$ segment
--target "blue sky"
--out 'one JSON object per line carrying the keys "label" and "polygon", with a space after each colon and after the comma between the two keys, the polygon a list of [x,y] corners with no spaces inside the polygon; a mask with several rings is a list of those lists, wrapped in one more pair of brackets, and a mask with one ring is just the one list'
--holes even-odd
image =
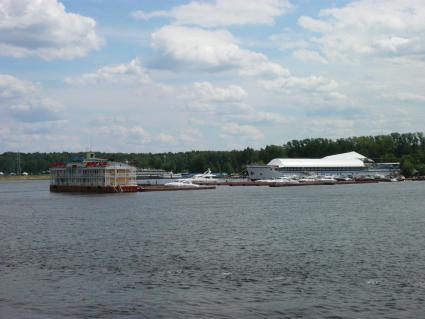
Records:
{"label": "blue sky", "polygon": [[0,151],[83,151],[91,147],[100,151],[146,152],[241,149],[250,146],[256,148],[300,138],[386,134],[392,132],[422,131],[425,118],[425,76],[425,4],[420,0],[360,1],[266,0],[258,1],[224,0],[169,1],[102,0],[0,0]]}

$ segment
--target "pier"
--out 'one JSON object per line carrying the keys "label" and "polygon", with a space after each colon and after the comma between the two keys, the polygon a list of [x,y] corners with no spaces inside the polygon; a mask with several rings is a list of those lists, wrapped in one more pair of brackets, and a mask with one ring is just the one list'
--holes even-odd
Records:
{"label": "pier", "polygon": [[209,185],[209,186],[188,187],[179,187],[163,185],[158,184],[156,185],[139,185],[138,191],[141,192],[149,192],[170,191],[182,191],[201,190],[207,190],[216,189],[216,186]]}
{"label": "pier", "polygon": [[283,187],[297,186],[320,185],[335,185],[358,184],[366,184],[384,182],[384,180],[361,180],[341,181],[337,181],[334,183],[325,182],[317,181],[311,182],[289,183],[273,182],[257,181],[253,181],[245,180],[243,181],[234,181],[212,182],[193,182],[198,185],[202,185],[227,186],[260,186]]}
{"label": "pier", "polygon": [[216,189],[217,186],[246,187],[246,186],[281,187],[313,186],[326,185],[330,186],[335,185],[342,185],[365,184],[376,184],[382,182],[389,182],[385,180],[361,180],[341,181],[337,181],[333,183],[317,181],[308,182],[292,183],[270,182],[254,181],[245,180],[243,181],[219,181],[215,182],[211,181],[205,182],[194,182],[197,186],[190,187],[186,186],[182,187],[176,186],[169,186],[162,184],[139,184],[139,192],[167,191],[201,190],[205,190]]}

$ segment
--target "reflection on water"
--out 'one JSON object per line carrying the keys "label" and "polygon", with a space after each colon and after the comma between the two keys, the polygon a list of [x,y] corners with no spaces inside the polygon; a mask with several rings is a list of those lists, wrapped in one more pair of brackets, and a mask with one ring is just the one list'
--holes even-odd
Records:
{"label": "reflection on water", "polygon": [[418,318],[424,315],[425,289],[425,214],[424,183],[418,182],[284,188],[252,187],[219,187],[215,190],[201,191],[93,195],[49,193],[47,181],[0,182],[0,318],[292,318],[296,317],[371,318],[381,317],[404,318]]}

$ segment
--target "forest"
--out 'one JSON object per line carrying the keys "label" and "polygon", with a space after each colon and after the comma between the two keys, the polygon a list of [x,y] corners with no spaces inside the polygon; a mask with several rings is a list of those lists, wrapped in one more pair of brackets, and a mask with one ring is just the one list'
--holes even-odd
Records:
{"label": "forest", "polygon": [[[268,163],[271,159],[279,157],[286,158],[319,158],[329,155],[351,151],[355,151],[377,162],[400,162],[403,174],[408,177],[415,175],[425,175],[425,138],[423,133],[393,133],[386,135],[352,137],[335,139],[319,138],[313,138],[298,140],[292,140],[281,145],[269,145],[258,150],[248,147],[243,150],[219,151],[192,151],[172,153],[107,153],[97,152],[96,157],[119,161],[125,161],[139,168],[156,168],[176,172],[202,172],[209,168],[214,172],[237,173],[243,173],[247,164],[257,163],[262,164]],[[49,164],[53,162],[66,162],[70,156],[79,154],[65,152],[37,153],[20,153],[21,170],[34,175],[48,172]],[[7,174],[17,171],[17,152],[5,152],[0,155],[0,172]]]}

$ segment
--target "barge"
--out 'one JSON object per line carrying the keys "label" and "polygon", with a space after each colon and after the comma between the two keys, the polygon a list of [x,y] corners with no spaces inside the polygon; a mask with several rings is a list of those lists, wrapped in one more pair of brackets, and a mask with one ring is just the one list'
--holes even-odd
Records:
{"label": "barge", "polygon": [[58,162],[50,164],[50,191],[55,192],[82,192],[105,193],[137,192],[139,188],[136,181],[136,168],[125,163],[111,161],[104,159],[96,158],[94,153],[87,153],[86,157],[73,157],[66,163]]}

